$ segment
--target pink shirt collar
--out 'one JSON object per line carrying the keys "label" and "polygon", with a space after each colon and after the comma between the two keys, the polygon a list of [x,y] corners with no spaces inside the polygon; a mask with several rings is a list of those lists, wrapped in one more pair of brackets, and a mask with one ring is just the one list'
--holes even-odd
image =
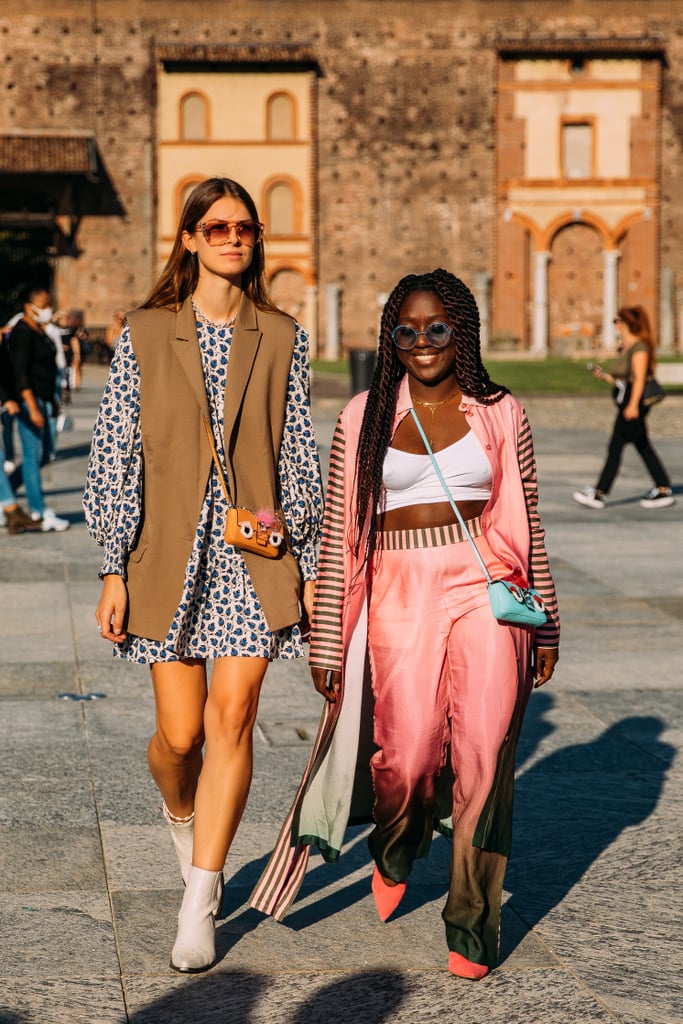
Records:
{"label": "pink shirt collar", "polygon": [[[398,385],[398,390],[392,429],[392,436],[402,419],[409,413],[412,406],[409,387],[409,376],[406,372]],[[463,394],[460,406],[461,410],[466,407],[480,404],[477,399],[471,396]]]}

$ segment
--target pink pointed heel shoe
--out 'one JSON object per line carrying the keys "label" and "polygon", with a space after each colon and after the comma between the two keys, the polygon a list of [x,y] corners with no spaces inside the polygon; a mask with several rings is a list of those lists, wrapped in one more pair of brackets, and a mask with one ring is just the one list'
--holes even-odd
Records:
{"label": "pink pointed heel shoe", "polygon": [[451,951],[449,955],[448,967],[450,973],[460,977],[472,980],[480,980],[489,973],[489,967],[469,961],[457,952]]}
{"label": "pink pointed heel shoe", "polygon": [[407,887],[405,882],[390,886],[385,883],[377,867],[374,868],[371,884],[371,888],[377,911],[381,920],[385,922],[397,908],[403,897]]}

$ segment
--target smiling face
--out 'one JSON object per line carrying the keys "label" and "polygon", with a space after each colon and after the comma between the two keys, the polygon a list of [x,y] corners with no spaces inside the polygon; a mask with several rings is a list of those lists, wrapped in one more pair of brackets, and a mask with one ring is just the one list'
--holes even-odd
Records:
{"label": "smiling face", "polygon": [[[243,273],[251,266],[254,255],[254,244],[248,244],[244,238],[240,239],[234,229],[230,232],[228,240],[219,245],[209,245],[197,224],[193,232],[185,231],[182,236],[186,248],[197,255],[199,262],[199,276],[215,275],[239,284]],[[246,205],[239,199],[229,195],[223,195],[209,207],[201,218],[202,222],[222,221],[231,223],[244,222],[251,222],[253,219]]]}
{"label": "smiling face", "polygon": [[[414,348],[409,351],[395,350],[399,361],[416,383],[429,387],[433,387],[445,381],[451,383],[456,377],[456,339],[454,333],[446,348],[438,349],[432,346],[424,333],[420,333]],[[417,291],[409,294],[403,302],[399,310],[398,323],[413,328],[418,332],[425,332],[431,324],[444,323],[453,326],[442,302],[435,293],[427,291]]]}

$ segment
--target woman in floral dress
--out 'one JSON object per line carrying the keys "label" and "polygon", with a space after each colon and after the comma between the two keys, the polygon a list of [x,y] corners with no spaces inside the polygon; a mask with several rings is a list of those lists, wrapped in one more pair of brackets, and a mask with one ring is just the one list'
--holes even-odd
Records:
{"label": "woman in floral dress", "polygon": [[[185,203],[172,252],[156,286],[141,309],[131,312],[113,358],[94,433],[84,499],[87,527],[104,550],[102,593],[95,614],[102,637],[114,644],[114,656],[150,666],[156,704],[156,727],[147,756],[178,855],[185,888],[171,964],[181,972],[203,971],[215,962],[214,920],[221,906],[224,861],[244,810],[252,774],[252,735],[262,682],[270,659],[303,657],[313,595],[322,504],[319,463],[309,406],[308,341],[302,327],[271,304],[266,291],[262,232],[254,202],[243,187],[230,179],[212,178],[195,187]],[[228,503],[214,459],[221,464],[233,501],[263,515],[283,514],[285,540],[275,560],[234,547],[223,539]],[[213,457],[206,430],[208,423],[216,449]],[[210,689],[205,667],[213,661]]]}

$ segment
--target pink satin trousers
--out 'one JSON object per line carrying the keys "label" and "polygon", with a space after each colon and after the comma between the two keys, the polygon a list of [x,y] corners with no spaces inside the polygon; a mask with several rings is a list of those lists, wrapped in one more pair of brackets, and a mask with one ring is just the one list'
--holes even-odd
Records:
{"label": "pink satin trousers", "polygon": [[[368,639],[375,701],[374,738],[378,749],[371,761],[375,798],[373,814],[376,826],[369,839],[371,852],[383,876],[401,882],[409,876],[414,859],[429,853],[435,821],[447,818],[452,809],[452,858],[448,896],[443,913],[448,946],[474,962],[495,966],[497,959],[502,888],[510,841],[515,746],[532,683],[530,660],[533,631],[501,624],[492,617],[483,573],[468,542],[461,539],[459,526],[384,533],[374,560],[369,611]],[[482,534],[479,518],[468,524],[493,578],[509,577],[509,569],[495,558]]]}

